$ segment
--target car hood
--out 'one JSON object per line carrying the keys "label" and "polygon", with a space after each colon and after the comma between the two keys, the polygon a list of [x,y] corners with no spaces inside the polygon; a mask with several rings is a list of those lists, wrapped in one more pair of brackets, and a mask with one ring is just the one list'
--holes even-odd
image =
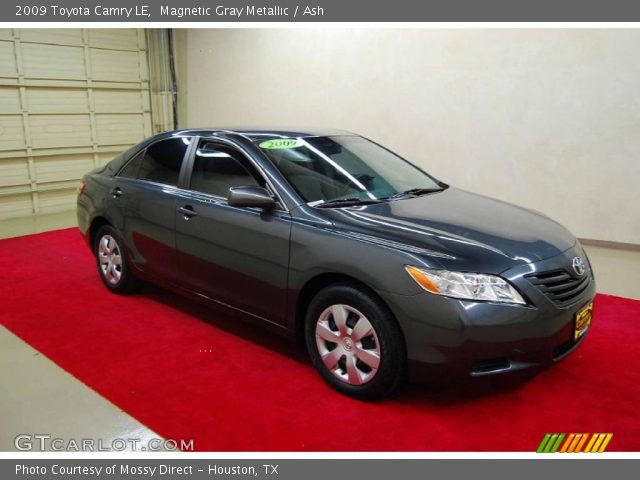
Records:
{"label": "car hood", "polygon": [[356,207],[325,210],[336,227],[349,235],[355,236],[367,241],[377,242],[391,247],[407,249],[413,253],[429,257],[429,263],[443,268],[492,273],[500,273],[517,265],[536,262],[559,254],[572,247],[576,241],[575,237],[564,227],[542,214],[498,200],[453,188],[449,188],[441,192],[410,198]]}

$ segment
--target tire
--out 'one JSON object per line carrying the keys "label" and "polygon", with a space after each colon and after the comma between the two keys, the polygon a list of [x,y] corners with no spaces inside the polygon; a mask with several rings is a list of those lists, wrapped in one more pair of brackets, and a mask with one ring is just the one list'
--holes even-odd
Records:
{"label": "tire", "polygon": [[305,321],[305,337],[307,349],[312,362],[326,382],[339,392],[348,396],[365,400],[374,400],[386,397],[396,390],[405,380],[406,366],[406,350],[403,335],[394,317],[386,305],[378,298],[368,291],[351,284],[341,283],[324,288],[312,300],[307,311]]}
{"label": "tire", "polygon": [[132,273],[129,264],[124,244],[118,232],[111,225],[105,225],[100,227],[95,237],[94,250],[98,272],[103,283],[112,292],[118,294],[127,294],[135,291],[139,283]]}

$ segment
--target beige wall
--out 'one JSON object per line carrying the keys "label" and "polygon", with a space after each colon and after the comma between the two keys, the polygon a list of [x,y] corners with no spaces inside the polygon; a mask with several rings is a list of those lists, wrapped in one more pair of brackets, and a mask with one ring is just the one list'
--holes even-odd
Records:
{"label": "beige wall", "polygon": [[543,211],[568,227],[579,237],[640,244],[640,30],[521,29],[517,30],[493,29],[194,29],[177,34],[181,89],[185,94],[181,126],[195,127],[246,124],[330,126],[355,131],[386,145],[450,184]]}

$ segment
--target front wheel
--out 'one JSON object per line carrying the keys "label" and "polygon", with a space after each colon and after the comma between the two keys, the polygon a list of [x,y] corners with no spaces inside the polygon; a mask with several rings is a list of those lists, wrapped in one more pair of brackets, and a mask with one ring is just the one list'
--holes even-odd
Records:
{"label": "front wheel", "polygon": [[376,296],[365,290],[349,284],[337,284],[321,290],[312,301],[307,311],[305,327],[305,335],[308,352],[314,365],[325,380],[335,389],[342,393],[356,398],[372,400],[390,395],[403,382],[406,366],[406,357],[404,340],[397,322],[387,307]]}
{"label": "front wheel", "polygon": [[131,272],[129,267],[124,245],[117,232],[113,227],[106,225],[99,229],[97,233],[94,248],[98,270],[102,281],[109,290],[115,293],[124,294],[132,292],[137,286],[137,281]]}

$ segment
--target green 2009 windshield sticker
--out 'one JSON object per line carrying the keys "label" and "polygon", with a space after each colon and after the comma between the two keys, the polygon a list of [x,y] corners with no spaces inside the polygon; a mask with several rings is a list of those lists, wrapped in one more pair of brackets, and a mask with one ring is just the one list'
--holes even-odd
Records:
{"label": "green 2009 windshield sticker", "polygon": [[303,146],[304,142],[300,139],[273,139],[262,142],[258,146],[263,149],[286,149],[297,148]]}

